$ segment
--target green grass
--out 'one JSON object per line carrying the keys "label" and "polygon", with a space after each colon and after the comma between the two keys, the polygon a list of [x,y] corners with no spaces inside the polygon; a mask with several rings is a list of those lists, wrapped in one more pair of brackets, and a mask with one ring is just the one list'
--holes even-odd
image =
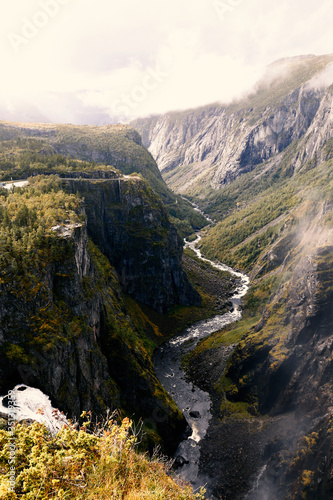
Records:
{"label": "green grass", "polygon": [[[316,212],[318,204],[324,199],[330,204],[333,200],[333,159],[316,166],[306,164],[297,172],[290,175],[290,163],[291,159],[299,147],[299,142],[294,142],[286,151],[278,169],[267,171],[264,175],[260,175],[263,166],[257,167],[253,172],[245,174],[219,192],[211,192],[207,201],[202,205],[209,204],[209,210],[211,217],[223,219],[206,233],[202,240],[202,252],[210,258],[221,261],[232,266],[236,266],[248,271],[264,256],[266,252],[281,235],[286,233],[286,224],[289,232],[297,223],[297,217],[292,215],[296,210],[309,201],[306,208],[309,217]],[[329,210],[325,216],[326,225],[331,225],[333,219]]]}
{"label": "green grass", "polygon": [[[278,230],[278,226],[270,228],[258,237],[253,236],[257,232],[273,221],[293,208],[297,203],[296,191],[294,187],[287,184],[279,189],[270,188],[261,196],[252,200],[248,199],[245,207],[240,206],[236,211],[220,222],[206,234],[202,240],[202,250],[205,255],[214,260],[219,260],[229,265],[238,267],[248,270],[265,248],[270,245]],[[250,236],[254,237],[251,241],[237,248],[233,254],[232,251],[236,246],[241,244]]]}

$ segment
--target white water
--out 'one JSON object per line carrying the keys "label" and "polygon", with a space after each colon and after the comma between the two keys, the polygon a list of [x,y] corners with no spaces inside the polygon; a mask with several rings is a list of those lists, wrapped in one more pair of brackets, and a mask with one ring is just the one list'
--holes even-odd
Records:
{"label": "white water", "polygon": [[242,281],[242,285],[237,292],[232,298],[232,300],[242,299],[246,294],[249,288],[250,280],[248,276],[242,273],[238,272],[234,270],[230,267],[224,264],[218,262],[214,262],[202,256],[200,249],[197,248],[197,245],[202,239],[200,235],[197,235],[197,239],[192,242],[185,241],[185,247],[189,248],[194,251],[199,258],[205,262],[210,263],[213,267],[222,271],[228,272],[234,276],[240,278]]}
{"label": "white water", "polygon": [[193,202],[192,202],[185,197],[184,196],[180,196],[193,207],[195,211],[199,212],[210,224],[214,224],[214,221],[206,214],[200,209],[198,205]]}
{"label": "white water", "polygon": [[[196,240],[192,242],[186,242],[186,247],[191,248],[201,260],[209,263],[217,269],[228,272],[240,280],[240,284],[230,300],[233,305],[232,311],[195,324],[157,350],[154,359],[155,372],[163,386],[172,397],[183,413],[192,431],[192,435],[180,443],[175,456],[181,456],[188,462],[176,472],[181,478],[192,483],[195,489],[205,485],[207,478],[199,474],[200,448],[200,442],[206,435],[211,417],[211,402],[209,394],[203,391],[187,380],[184,372],[181,367],[181,358],[187,353],[193,350],[201,339],[206,337],[228,325],[241,319],[242,315],[240,306],[241,300],[246,294],[249,288],[250,280],[247,276],[223,264],[211,261],[203,257],[196,245],[200,242],[202,236],[198,235]],[[194,418],[189,414],[194,411],[200,412],[200,418]]]}
{"label": "white water", "polygon": [[7,415],[13,420],[19,422],[23,420],[30,420],[42,423],[49,429],[52,434],[56,434],[68,422],[64,415],[52,407],[50,399],[43,392],[38,389],[29,387],[23,384],[21,384],[16,386],[5,396],[0,397],[0,412]]}

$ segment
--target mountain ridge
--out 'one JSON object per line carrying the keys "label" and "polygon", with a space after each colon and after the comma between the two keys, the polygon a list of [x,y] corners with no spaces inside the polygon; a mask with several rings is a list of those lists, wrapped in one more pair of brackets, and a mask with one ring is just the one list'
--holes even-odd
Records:
{"label": "mountain ridge", "polygon": [[[318,88],[312,88],[310,82],[327,69],[332,67],[333,56],[307,56],[304,60],[297,58],[288,59],[288,64],[293,64],[293,72],[276,76],[276,68],[280,68],[282,63],[273,63],[262,83],[257,84],[257,90],[244,99],[226,106],[221,104],[205,106],[193,110],[169,113],[136,120],[131,123],[141,133],[144,143],[153,154],[166,181],[176,192],[191,196],[199,195],[200,189],[216,190],[222,187],[244,173],[252,170],[256,165],[273,158],[277,154],[284,151],[292,142],[303,137],[309,130],[313,119],[325,100],[330,100],[331,92],[329,85],[320,84]],[[312,154],[320,150],[319,143]],[[266,84],[268,78],[271,82]]]}
{"label": "mountain ridge", "polygon": [[[154,373],[151,358],[152,352],[160,334],[157,327],[150,323],[133,299],[131,305],[128,293],[155,308],[164,310],[182,302],[194,303],[199,297],[189,284],[181,266],[182,242],[168,220],[164,207],[143,179],[131,177],[98,181],[94,179],[64,181],[54,176],[35,176],[27,187],[2,194],[0,243],[2,248],[0,267],[0,352],[2,361],[0,372],[0,389],[3,394],[17,383],[24,383],[39,388],[51,397],[56,406],[76,417],[88,407],[96,416],[105,413],[107,408],[131,412],[155,423],[152,430],[147,429],[149,446],[161,436],[166,450],[173,451],[186,427],[184,418],[160,385]],[[127,263],[136,257],[135,243],[129,248],[119,264],[115,254],[104,255],[88,236],[94,223],[93,216],[99,215],[98,208],[107,202],[109,213],[118,215],[118,221],[106,219],[104,231],[115,240],[132,238],[141,249],[139,261],[150,256],[160,270],[156,275],[132,269]],[[154,231],[133,235],[128,228],[131,210],[141,205],[145,208],[135,216],[136,229],[145,228],[150,213],[154,213]],[[154,422],[153,415],[157,408],[168,417],[158,422]],[[87,196],[85,200],[77,196],[78,189]],[[96,204],[95,195],[99,204],[95,210],[88,203]],[[141,290],[141,281],[146,283],[146,290]],[[103,248],[102,238],[96,242]],[[118,193],[119,183],[124,184]]]}

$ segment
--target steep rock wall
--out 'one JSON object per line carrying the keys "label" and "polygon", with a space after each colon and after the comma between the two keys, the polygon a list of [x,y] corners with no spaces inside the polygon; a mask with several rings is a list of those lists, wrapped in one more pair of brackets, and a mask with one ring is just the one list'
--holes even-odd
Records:
{"label": "steep rock wall", "polygon": [[137,300],[161,312],[165,311],[176,305],[200,305],[200,298],[189,283],[181,265],[183,243],[176,231],[169,221],[165,209],[151,189],[143,180],[137,177],[130,177],[104,181],[78,180],[66,180],[65,187],[85,198],[88,232],[93,241],[108,258],[117,271],[121,283],[125,292],[131,295]]}
{"label": "steep rock wall", "polygon": [[[51,398],[52,404],[73,416],[79,416],[83,410],[92,410],[98,417],[108,409],[120,408],[137,419],[142,418],[145,425],[155,438],[161,435],[164,450],[170,453],[174,451],[187,424],[183,416],[161,386],[155,375],[149,352],[149,345],[135,325],[128,310],[116,272],[107,259],[88,238],[87,226],[84,222],[75,224],[61,224],[53,228],[52,239],[46,239],[41,247],[36,247],[35,256],[27,266],[20,266],[18,260],[15,268],[10,262],[7,268],[1,268],[0,285],[0,392],[4,393],[18,383],[23,383],[40,389]],[[169,247],[163,247],[163,258],[167,259],[168,252],[172,253],[172,240],[165,235]],[[136,190],[135,200],[140,206],[142,193]],[[121,203],[116,203],[116,211],[126,211]],[[149,286],[153,288],[154,276],[149,275]],[[149,245],[153,243],[146,238],[146,249],[149,256]],[[119,185],[111,182],[106,190]],[[126,236],[125,226],[120,238]],[[161,256],[152,250],[156,259]],[[168,294],[163,292],[163,303]],[[131,248],[135,248],[135,243],[131,243]],[[176,249],[181,253],[181,245]],[[177,235],[176,244],[180,241]]]}
{"label": "steep rock wall", "polygon": [[[150,150],[167,182],[179,192],[186,193],[195,183],[199,194],[199,184],[218,189],[231,182],[241,175],[254,169],[256,165],[277,158],[292,142],[302,139],[304,144],[303,152],[295,154],[292,162],[294,167],[300,166],[305,156],[323,158],[322,146],[332,137],[332,88],[317,76],[313,77],[313,58],[309,58],[308,66],[296,58],[295,67],[289,74],[280,76],[270,84],[266,82],[258,85],[258,92],[241,101],[227,106],[216,104],[192,110],[171,113],[135,120],[132,124],[141,133],[144,145]],[[295,68],[303,72],[303,81],[294,77]],[[181,175],[183,182],[176,182]],[[327,62],[331,61],[331,57],[327,56]]]}
{"label": "steep rock wall", "polygon": [[265,310],[259,323],[246,334],[230,359],[225,376],[229,381],[229,386],[226,390],[226,397],[233,402],[245,401],[254,403],[259,413],[253,412],[254,416],[265,415],[272,419],[272,428],[261,433],[261,440],[266,443],[263,454],[264,476],[258,492],[248,498],[252,499],[264,494],[273,499],[284,498],[301,498],[330,499],[333,491],[332,475],[333,469],[332,455],[333,447],[332,433],[333,423],[333,303],[332,280],[333,237],[332,229],[319,226],[325,214],[325,206],[319,206],[317,213],[312,220],[293,230],[291,247],[285,249],[285,262],[275,262],[280,273],[288,278],[279,288]]}
{"label": "steep rock wall", "polygon": [[[156,378],[151,360],[152,343],[145,335],[145,327],[129,307],[124,291],[161,310],[183,302],[190,304],[192,298],[200,302],[199,296],[194,292],[181,268],[182,241],[168,219],[162,204],[148,185],[140,177],[118,178],[112,179],[79,179],[61,180],[67,186],[87,198],[80,206],[79,222],[70,223],[65,213],[60,217],[63,221],[34,240],[35,248],[28,260],[18,252],[12,254],[9,243],[0,270],[0,392],[4,394],[17,383],[23,383],[40,389],[51,398],[53,405],[73,416],[79,416],[83,410],[91,410],[98,416],[108,409],[120,408],[137,419],[142,418],[148,435],[162,436],[164,449],[172,454],[186,428],[186,421],[171,399],[165,392]],[[89,231],[106,256],[88,237]],[[110,261],[118,266],[117,273]]]}

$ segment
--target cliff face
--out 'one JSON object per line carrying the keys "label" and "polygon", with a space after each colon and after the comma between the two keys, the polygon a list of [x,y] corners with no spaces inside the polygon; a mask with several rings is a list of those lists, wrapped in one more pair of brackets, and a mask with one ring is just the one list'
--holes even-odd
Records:
{"label": "cliff face", "polygon": [[[243,319],[206,339],[198,346],[190,360],[189,374],[197,385],[211,394],[213,416],[206,436],[201,445],[200,472],[207,477],[214,496],[232,500],[243,498],[247,500],[311,499],[330,500],[333,492],[333,364],[332,265],[333,251],[332,210],[333,206],[318,195],[310,201],[305,198],[279,225],[268,246],[264,247],[265,239],[263,235],[251,235],[259,254],[256,264],[251,266],[251,287],[244,304]],[[311,171],[317,182],[324,174]],[[331,175],[333,164],[325,165]],[[248,216],[245,223],[251,225],[252,221]],[[218,244],[223,245],[223,233]],[[241,211],[240,220],[246,219]],[[235,213],[225,220],[235,218]]]}
{"label": "cliff face", "polygon": [[[89,126],[13,123],[8,122],[0,124],[0,136],[1,140],[23,141],[27,139],[39,142],[40,146],[38,152],[43,156],[60,154],[66,157],[76,158],[84,162],[110,165],[120,170],[123,174],[140,173],[146,178],[155,190],[167,201],[173,195],[164,182],[154,160],[151,155],[143,145],[139,133],[128,125]],[[26,141],[26,147],[29,151],[29,142]]]}
{"label": "cliff face", "polygon": [[[268,272],[272,274],[278,270],[282,278],[282,282],[265,308],[261,318],[244,341],[240,343],[235,356],[235,365],[228,370],[231,376],[242,380],[240,391],[243,395],[249,391],[258,394],[260,412],[276,414],[294,411],[316,418],[331,411],[333,394],[332,378],[328,375],[332,373],[332,344],[333,318],[331,305],[333,297],[331,288],[332,278],[332,264],[333,235],[332,230],[321,226],[320,222],[323,217],[323,206],[319,206],[319,211],[306,226],[298,227],[289,233],[289,238],[283,237],[277,241],[280,251],[284,251],[284,259],[282,263],[277,259],[272,260]],[[267,256],[274,255],[275,251],[271,250]]]}
{"label": "cliff face", "polygon": [[133,125],[141,132],[144,142],[156,157],[164,178],[178,191],[192,196],[218,222],[205,233],[201,241],[201,250],[206,257],[242,269],[250,275],[251,287],[245,302],[243,320],[217,333],[199,345],[190,361],[190,373],[201,388],[212,393],[213,417],[206,437],[201,446],[201,472],[209,476],[215,487],[212,493],[228,500],[243,498],[256,500],[261,498],[293,500],[303,498],[329,500],[333,493],[333,438],[333,375],[332,258],[333,253],[332,152],[332,56],[321,57],[308,56],[277,63],[272,69],[281,73],[260,84],[256,93],[241,101],[225,107],[215,105],[200,109],[137,120]]}
{"label": "cliff face", "polygon": [[200,298],[189,283],[181,266],[183,243],[176,230],[170,223],[165,209],[146,182],[138,177],[122,178],[104,181],[74,180],[66,180],[65,187],[85,198],[88,234],[117,271],[123,290],[139,301],[161,312],[165,312],[175,305],[200,305]]}
{"label": "cliff face", "polygon": [[[135,120],[132,125],[141,133],[144,143],[155,158],[162,173],[168,184],[181,193],[200,193],[200,185],[218,189],[234,180],[241,175],[252,170],[256,165],[269,160],[285,150],[292,142],[304,137],[307,142],[307,153],[311,158],[316,154],[321,155],[321,146],[331,134],[328,125],[319,130],[317,125],[329,120],[332,98],[332,94],[328,84],[318,78],[317,73],[321,73],[332,60],[332,56],[314,57],[291,59],[287,75],[285,66],[278,62],[270,68],[265,80],[259,83],[256,93],[241,101],[228,106],[214,105],[198,109]],[[276,76],[280,71],[282,76]]]}
{"label": "cliff face", "polygon": [[[40,389],[51,398],[52,405],[78,417],[83,410],[91,410],[97,415],[104,413],[106,408],[123,409],[137,419],[142,418],[148,437],[156,440],[159,434],[165,450],[172,453],[186,427],[186,421],[171,399],[165,392],[156,378],[151,360],[152,343],[145,335],[145,326],[129,306],[123,291],[162,311],[173,305],[199,299],[181,271],[182,242],[168,220],[160,201],[141,178],[118,178],[114,180],[66,180],[60,181],[86,197],[78,217],[87,221],[71,223],[65,220],[52,227],[52,232],[38,239],[31,259],[24,263],[24,255],[18,246],[14,254],[12,246],[6,247],[6,257],[1,261],[0,288],[0,392],[4,393],[18,383],[23,383]],[[88,238],[89,231],[96,238],[105,255]],[[34,188],[27,188],[29,202],[35,195]],[[74,199],[64,197],[63,213],[66,220],[65,205]],[[117,273],[110,261],[118,266]],[[62,217],[62,212],[58,211],[56,217]],[[25,208],[25,213],[36,213]],[[47,197],[58,196],[51,192]]]}
{"label": "cliff face", "polygon": [[[34,297],[29,286],[24,289],[19,274],[15,280],[2,282],[1,305],[1,345],[2,349],[1,378],[1,390],[7,389],[15,381],[22,379],[24,383],[36,384],[50,394],[57,404],[62,403],[73,414],[77,414],[84,405],[100,408],[98,401],[98,392],[107,405],[112,405],[112,397],[103,383],[108,377],[106,361],[99,350],[91,331],[100,321],[102,299],[98,296],[86,303],[82,280],[89,276],[95,279],[95,272],[87,248],[87,234],[84,224],[59,228],[59,251],[58,258],[48,264],[40,279],[39,287],[44,292]],[[76,315],[81,316],[89,311],[89,319],[87,323],[90,335],[82,335],[82,324],[77,326],[78,340],[72,332],[62,330],[60,323],[61,306],[56,304],[57,297],[62,297],[63,302],[72,310],[67,320],[67,328]],[[37,330],[40,323],[42,327],[43,339],[39,338]],[[90,364],[85,357],[85,352],[91,352]],[[15,352],[14,346],[21,346]],[[69,312],[65,306],[64,314]]]}
{"label": "cliff face", "polygon": [[[254,230],[250,236],[243,232],[244,227],[255,227],[253,218],[258,217],[262,221],[271,208],[261,201],[261,212],[255,201],[248,207],[240,208],[222,222],[223,228],[235,226],[230,256],[245,255],[251,282],[250,290],[245,300],[243,320],[215,334],[198,348],[191,362],[191,373],[201,388],[211,392],[214,410],[207,437],[202,444],[201,470],[214,481],[216,495],[230,500],[241,498],[252,500],[267,498],[274,500],[306,498],[328,500],[332,497],[333,447],[333,351],[332,276],[333,245],[331,180],[333,165],[331,160],[296,177],[301,196],[295,198],[295,207],[277,218],[274,214],[272,225],[262,222],[264,230]],[[207,237],[204,248],[208,248],[217,238],[220,248],[230,245],[231,233],[223,234],[218,224]],[[279,199],[281,192],[276,185],[274,191],[269,186],[269,192]],[[244,235],[241,243],[235,238]]]}

